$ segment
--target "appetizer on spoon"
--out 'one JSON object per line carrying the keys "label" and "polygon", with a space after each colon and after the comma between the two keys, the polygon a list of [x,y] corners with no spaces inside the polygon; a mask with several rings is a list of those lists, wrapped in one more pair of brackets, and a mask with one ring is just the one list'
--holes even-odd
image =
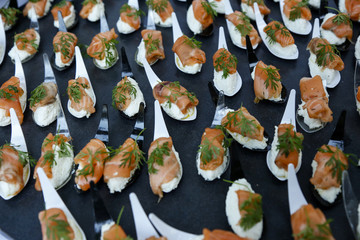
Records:
{"label": "appetizer on spoon", "polygon": [[41,152],[41,156],[36,165],[34,172],[34,179],[36,179],[35,188],[38,191],[42,191],[40,181],[38,177],[37,170],[38,168],[42,168],[54,188],[58,190],[66,184],[70,179],[73,172],[74,166],[74,156],[73,147],[71,143],[71,136],[61,104],[59,102],[60,110],[57,117],[56,134],[49,133],[42,143]]}
{"label": "appetizer on spoon", "polygon": [[315,19],[314,24],[312,39],[308,44],[307,48],[310,52],[310,56],[308,62],[309,67],[311,76],[314,77],[318,74],[321,78],[321,79],[326,81],[326,88],[333,88],[337,86],[341,79],[340,71],[344,70],[344,63],[339,55],[339,52],[335,46],[330,44],[326,39],[320,38],[319,23],[319,19]]}
{"label": "appetizer on spoon", "polygon": [[155,118],[154,121],[154,136],[153,141],[150,146],[148,152],[148,170],[151,188],[154,194],[159,196],[159,202],[163,196],[163,192],[168,193],[177,188],[182,176],[183,171],[179,156],[174,147],[172,139],[169,135],[166,126],[161,110],[159,102],[156,100],[154,103]]}
{"label": "appetizer on spoon", "polygon": [[329,108],[328,101],[329,96],[326,90],[326,83],[321,78],[318,74],[313,78],[307,78],[305,77],[300,80],[301,102],[298,107],[296,118],[297,122],[304,131],[308,133],[313,133],[320,130],[325,127],[328,122],[332,122],[333,118],[331,109]]}
{"label": "appetizer on spoon", "polygon": [[[264,16],[269,15],[271,11],[270,10],[265,4],[263,0],[241,0],[241,8],[243,13],[251,19],[251,20],[256,21],[256,11],[255,4],[259,5],[258,6],[259,11],[259,16],[262,18],[264,18]],[[259,27],[259,31],[261,31]]]}
{"label": "appetizer on spoon", "polygon": [[291,162],[288,167],[288,194],[289,204],[291,219],[291,223],[293,235],[295,240],[306,238],[307,239],[325,239],[334,240],[331,231],[329,221],[327,221],[325,216],[321,210],[317,208],[315,209],[312,204],[308,204],[304,197],[299,185],[294,168],[294,166]]}
{"label": "appetizer on spoon", "polygon": [[86,19],[92,22],[95,22],[99,20],[102,17],[100,16],[105,14],[105,6],[102,0],[84,0],[82,3],[82,8],[79,14],[81,18]]}
{"label": "appetizer on spoon", "polygon": [[30,108],[33,112],[33,120],[38,126],[43,127],[50,125],[56,118],[61,110],[61,105],[59,97],[57,83],[48,58],[47,53],[43,54],[44,67],[44,71],[45,75],[44,82],[33,90],[29,99],[29,104]]}
{"label": "appetizer on spoon", "polygon": [[141,90],[138,85],[138,84],[134,78],[134,75],[131,69],[124,47],[121,48],[122,69],[121,76],[122,80],[113,88],[112,93],[112,105],[114,108],[119,110],[121,114],[128,118],[134,118],[139,113],[140,109],[141,103],[145,109],[145,101]]}
{"label": "appetizer on spoon", "polygon": [[260,35],[264,43],[270,52],[275,56],[283,59],[290,60],[294,60],[298,58],[299,52],[294,40],[294,39],[288,29],[279,22],[277,21],[273,21],[266,25],[266,24],[260,13],[260,11],[257,3],[255,1],[254,5],[256,20],[257,27]]}
{"label": "appetizer on spoon", "polygon": [[304,138],[301,133],[296,132],[295,107],[295,99],[296,91],[292,89],[289,97],[283,117],[279,126],[275,126],[275,131],[274,138],[272,143],[271,148],[268,152],[266,158],[267,165],[269,169],[277,179],[284,181],[288,178],[288,168],[289,164],[295,164],[297,172],[300,168],[302,163],[302,143]]}
{"label": "appetizer on spoon", "polygon": [[201,71],[202,64],[206,62],[206,58],[205,53],[201,49],[201,42],[197,41],[194,37],[190,38],[183,34],[181,30],[175,13],[172,14],[173,24],[173,38],[174,44],[172,50],[174,53],[175,60],[175,64],[179,70],[185,73],[191,74],[195,74]]}
{"label": "appetizer on spoon", "polygon": [[100,24],[100,33],[93,37],[92,41],[87,49],[87,54],[94,59],[92,60],[97,68],[104,70],[106,70],[110,68],[115,65],[119,58],[117,49],[116,48],[116,44],[119,42],[116,40],[118,36],[115,31],[113,27],[110,31],[109,29],[105,15],[101,13]]}
{"label": "appetizer on spoon", "polygon": [[0,66],[4,58],[6,49],[6,37],[5,32],[3,19],[2,18],[0,14]]}
{"label": "appetizer on spoon", "polygon": [[165,59],[165,56],[163,44],[161,31],[157,31],[155,25],[154,20],[154,16],[153,11],[149,8],[148,12],[147,23],[147,29],[141,31],[142,39],[139,45],[135,54],[135,60],[137,64],[143,67],[143,60],[146,59],[150,65],[154,64],[160,59]]}
{"label": "appetizer on spoon", "polygon": [[0,86],[0,126],[8,126],[11,122],[10,109],[13,108],[21,125],[24,118],[23,112],[25,111],[26,107],[27,92],[26,81],[22,65],[20,59],[18,55],[16,55],[15,60],[15,72],[14,76]]}
{"label": "appetizer on spoon", "polygon": [[67,107],[69,111],[74,117],[81,118],[85,117],[89,118],[92,113],[95,113],[96,97],[88,74],[82,57],[81,52],[78,46],[75,47],[76,57],[76,70],[75,79],[73,79],[68,81],[67,93],[69,97]]}
{"label": "appetizer on spoon", "polygon": [[58,28],[59,30],[55,36],[54,37],[53,42],[54,54],[52,58],[53,67],[58,70],[61,71],[67,69],[72,63],[74,58],[75,52],[75,46],[77,45],[78,39],[76,35],[67,31],[65,24],[63,20],[61,11],[57,11],[58,17],[57,16],[59,26]]}
{"label": "appetizer on spoon", "polygon": [[234,96],[240,89],[242,85],[242,80],[240,75],[237,70],[237,63],[238,61],[235,55],[231,54],[227,49],[227,46],[223,27],[219,27],[219,34],[218,51],[213,55],[214,77],[213,81],[216,88],[220,91],[224,91],[224,95],[229,96]]}
{"label": "appetizer on spoon", "polygon": [[51,7],[51,0],[29,0],[27,4],[25,6],[23,10],[23,14],[25,18],[26,15],[29,19],[32,19],[34,17],[37,19],[39,19],[47,15]]}
{"label": "appetizer on spoon", "polygon": [[3,7],[5,8],[0,8],[0,17],[3,24],[3,29],[4,27],[5,31],[10,30],[16,23],[18,19],[18,14],[22,12],[16,8],[7,7],[9,8],[7,8]]}
{"label": "appetizer on spoon", "polygon": [[90,187],[90,182],[94,182],[95,185],[102,178],[104,170],[104,164],[107,158],[108,159],[110,155],[108,150],[106,146],[109,142],[108,123],[108,111],[107,106],[105,103],[102,108],[102,113],[97,132],[94,138],[75,156],[74,161],[76,165],[78,165],[75,175],[75,187],[79,192],[83,192],[87,191]]}
{"label": "appetizer on spoon", "polygon": [[151,10],[152,11],[155,24],[161,27],[172,27],[172,21],[173,21],[171,17],[172,13],[174,12],[171,4],[169,0],[146,0],[146,3],[150,11]]}
{"label": "appetizer on spoon", "polygon": [[142,134],[144,130],[144,105],[142,102],[139,107],[139,111],[137,115],[137,119],[133,130],[130,136],[119,148],[115,150],[115,154],[105,163],[104,170],[104,182],[107,183],[110,193],[120,192],[134,181],[139,174],[140,167],[141,161],[145,161],[144,154],[142,148],[144,140],[144,136]]}
{"label": "appetizer on spoon", "polygon": [[307,35],[311,32],[312,26],[310,22],[312,15],[310,10],[308,6],[308,0],[280,0],[280,10],[283,22],[287,28],[292,32],[296,34],[303,35]]}
{"label": "appetizer on spoon", "polygon": [[[70,29],[76,25],[77,21],[76,12],[73,4],[72,1],[66,0],[62,0],[53,7],[51,11],[52,14],[54,19],[54,25],[57,29],[60,25],[59,20],[59,16],[58,11],[60,11],[63,18],[63,22],[65,23],[65,28]],[[61,31],[64,31],[62,30],[58,29]]]}
{"label": "appetizer on spoon", "polygon": [[37,53],[39,46],[40,42],[39,25],[37,19],[35,15],[33,15],[30,20],[30,28],[21,33],[15,35],[14,38],[14,45],[8,54],[12,61],[15,62],[15,56],[18,55],[22,63],[24,63],[28,61]]}
{"label": "appetizer on spoon", "polygon": [[184,121],[191,121],[196,119],[197,115],[197,106],[199,102],[194,93],[190,92],[180,85],[180,83],[178,82],[161,81],[156,74],[155,74],[146,60],[144,60],[144,66],[147,77],[151,86],[153,90],[153,94],[154,98],[160,102],[161,106],[168,115],[173,118],[177,120]]}
{"label": "appetizer on spoon", "polygon": [[351,20],[356,22],[360,22],[360,12],[359,10],[360,6],[360,2],[356,0],[339,0],[339,9],[342,13],[349,14]]}
{"label": "appetizer on spoon", "polygon": [[215,4],[216,3],[211,3],[205,0],[188,0],[189,4],[191,1],[191,3],[188,9],[186,19],[188,26],[193,33],[195,34],[199,34],[203,36],[210,36],[213,32],[214,27],[213,22],[216,15],[217,17],[217,13],[213,8]]}
{"label": "appetizer on spoon", "polygon": [[28,153],[27,147],[20,123],[18,119],[14,109],[10,107],[11,123],[11,137],[10,144],[6,143],[0,147],[1,164],[0,167],[0,195],[4,200],[8,200],[20,193],[27,183],[29,179],[30,175],[30,165],[31,159]]}
{"label": "appetizer on spoon", "polygon": [[66,238],[77,240],[86,240],[86,236],[75,219],[58,194],[45,174],[42,168],[38,168],[37,173],[39,177],[44,198],[45,205],[45,209],[39,213],[39,220],[41,224],[42,233],[43,239],[47,239],[48,234],[57,238]]}
{"label": "appetizer on spoon", "polygon": [[139,5],[138,0],[128,0],[128,3],[123,4],[120,10],[120,15],[119,20],[118,20],[116,25],[119,32],[123,34],[129,34],[139,29],[141,24],[141,15],[146,15],[143,11],[139,9]]}
{"label": "appetizer on spoon", "polygon": [[250,37],[251,43],[254,47],[255,50],[261,41],[260,37],[257,31],[251,23],[249,18],[243,13],[239,11],[234,12],[232,8],[229,0],[223,0],[225,3],[225,14],[227,26],[231,39],[234,45],[242,49],[246,49],[246,43],[245,38],[248,34]]}

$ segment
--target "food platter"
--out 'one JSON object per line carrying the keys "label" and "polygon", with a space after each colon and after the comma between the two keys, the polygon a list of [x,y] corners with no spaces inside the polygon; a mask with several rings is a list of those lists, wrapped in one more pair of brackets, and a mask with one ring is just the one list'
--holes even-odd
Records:
{"label": "food platter", "polygon": [[[201,72],[195,75],[190,75],[180,72],[175,65],[171,49],[173,44],[172,29],[158,27],[162,32],[166,58],[151,67],[161,80],[178,81],[188,90],[195,93],[200,102],[197,108],[197,119],[189,122],[177,121],[164,114],[164,120],[178,152],[183,166],[183,177],[177,189],[165,195],[161,201],[152,193],[147,172],[147,166],[143,163],[138,179],[120,194],[110,194],[106,185],[101,181],[98,185],[99,191],[112,217],[116,219],[121,207],[126,206],[120,223],[127,234],[136,238],[135,228],[128,195],[135,191],[147,215],[152,212],[169,224],[179,229],[195,234],[201,234],[203,228],[231,230],[225,214],[225,198],[229,184],[221,180],[207,182],[196,172],[196,155],[203,131],[211,124],[215,109],[207,86],[213,77],[212,55],[217,51],[219,27],[223,25],[229,50],[238,58],[238,71],[242,77],[243,83],[241,90],[234,97],[226,97],[226,105],[233,109],[237,109],[243,104],[261,123],[272,138],[275,124],[279,124],[286,104],[276,104],[269,102],[254,103],[253,81],[249,72],[246,51],[233,45],[228,32],[224,15],[218,15],[215,21],[214,33],[209,37],[195,37],[202,43],[202,50],[206,52],[207,61],[203,66]],[[335,239],[353,239],[341,201],[331,208],[322,208],[310,191],[311,162],[318,148],[328,141],[342,110],[348,110],[345,129],[345,152],[360,155],[360,117],[356,110],[353,92],[353,79],[355,64],[353,43],[347,52],[342,52],[341,56],[345,64],[340,83],[336,88],[328,90],[330,97],[329,105],[333,112],[334,121],[318,132],[309,134],[299,129],[304,135],[302,167],[297,174],[300,186],[307,201],[322,209],[327,218],[333,219],[330,225]],[[245,176],[255,191],[263,195],[264,229],[262,239],[292,239],[287,192],[287,184],[276,179],[266,167],[266,152],[254,152],[236,145],[239,153],[236,160],[241,161]],[[131,133],[135,120],[126,119],[120,115],[119,111],[111,107],[111,91],[120,79],[121,71],[120,61],[109,70],[99,70],[90,58],[83,58],[97,98],[96,111],[89,119],[76,119],[64,108],[74,146],[74,153],[77,154],[94,135],[101,115],[101,105],[108,104],[109,112],[110,146],[118,147]],[[41,230],[37,214],[44,209],[43,195],[34,188],[33,172],[29,183],[19,195],[8,201],[0,199],[0,228],[15,239],[41,239]],[[299,50],[299,58],[295,60],[282,60],[272,55],[262,42],[255,50],[259,59],[280,69],[283,83],[289,91],[294,88],[299,93],[299,80],[303,77],[309,77],[308,60],[309,52],[305,49],[312,36],[293,35]],[[136,79],[144,95],[146,103],[145,115],[144,150],[146,154],[153,137],[154,125],[154,98],[144,70],[133,59],[141,38],[140,30],[128,35],[119,34],[117,52],[124,46]],[[44,80],[43,53],[53,55],[52,40],[58,29],[53,26],[53,17],[50,14],[39,20],[41,40],[39,51],[29,62],[23,64],[29,93]],[[93,239],[94,233],[93,227],[94,219],[90,192],[80,194],[75,191],[73,178],[58,192],[89,239]],[[30,154],[37,160],[40,156],[40,151],[43,140],[49,132],[55,133],[56,123],[42,129],[33,122],[30,109],[26,109],[22,126]],[[78,24],[70,31],[76,34],[81,44],[89,45],[93,36],[99,32],[99,22],[93,23],[80,18]],[[54,69],[59,88],[62,105],[66,106],[67,100],[66,89],[68,82],[75,74],[75,63],[69,68],[60,72]],[[121,6],[127,1],[104,0],[109,28],[115,27]],[[188,36],[193,36],[185,21],[187,7],[186,3],[175,0],[170,0],[178,18],[182,31]],[[21,16],[14,28],[6,33],[7,53],[12,46],[14,34],[24,31],[28,26],[28,20]],[[6,54],[3,62],[0,66],[0,82],[3,83],[11,77],[14,71],[14,65]],[[279,6],[271,0],[265,0],[271,11],[269,18],[281,21]],[[350,165],[349,172],[351,183],[360,182],[360,172],[356,166]],[[0,127],[0,144],[11,138],[11,127]],[[360,31],[360,23],[354,23],[354,43]],[[360,185],[353,184],[355,195],[360,199]],[[239,1],[231,0],[233,10],[240,10]],[[146,1],[140,1],[140,9],[147,13]],[[75,9],[79,12],[81,8],[81,1],[74,1]],[[230,179],[229,168],[221,178]],[[312,10],[313,19],[318,16],[317,11]],[[296,106],[300,101],[300,94],[296,95]],[[142,30],[146,18],[142,16]]]}

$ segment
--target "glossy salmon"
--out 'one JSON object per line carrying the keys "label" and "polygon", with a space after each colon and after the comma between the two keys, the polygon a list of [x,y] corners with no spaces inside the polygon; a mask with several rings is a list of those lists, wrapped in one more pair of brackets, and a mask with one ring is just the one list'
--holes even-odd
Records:
{"label": "glossy salmon", "polygon": [[0,87],[0,109],[1,109],[5,110],[5,115],[6,117],[10,117],[10,110],[12,107],[15,111],[18,118],[20,124],[22,124],[24,118],[23,111],[21,107],[20,98],[23,94],[24,92],[22,88],[20,86],[20,81],[17,77],[13,76]]}
{"label": "glossy salmon", "polygon": [[[304,19],[308,21],[310,21],[312,17],[311,11],[307,5],[306,6],[302,6],[303,1],[301,0],[285,0],[284,3],[283,12],[287,18],[291,19],[292,16],[291,15],[292,12],[299,11],[300,13],[299,19]],[[296,18],[295,17],[294,21],[297,19],[299,18]]]}
{"label": "glossy salmon", "polygon": [[121,9],[120,15],[121,21],[122,21],[130,25],[130,26],[136,30],[138,30],[140,27],[141,18],[137,14],[137,9],[127,4],[124,4]]}
{"label": "glossy salmon", "polygon": [[54,52],[60,52],[61,54],[61,61],[64,63],[68,63],[73,57],[75,53],[75,46],[77,45],[78,39],[75,34],[68,32],[64,32],[58,31],[54,38],[53,39],[53,44]]}
{"label": "glossy salmon", "polygon": [[105,231],[102,236],[102,239],[107,240],[123,240],[127,239],[127,236],[125,232],[122,227],[116,224],[115,224],[111,226],[109,230]]}
{"label": "glossy salmon", "polygon": [[243,30],[246,34],[248,31],[248,34],[244,35],[242,33],[241,40],[241,44],[246,47],[246,35],[249,35],[252,46],[254,46],[262,41],[257,31],[254,27],[250,22],[250,21],[246,16],[246,15],[241,12],[236,10],[236,11],[228,15],[226,15],[226,19],[230,21],[236,28],[241,34]]}
{"label": "glossy salmon", "polygon": [[[212,170],[212,171],[216,169],[223,164],[225,151],[223,145],[223,143],[225,136],[221,129],[206,128],[205,131],[202,136],[201,142],[201,146],[202,152],[200,156],[200,169],[205,170]],[[205,151],[212,151],[211,158],[212,159],[208,159],[204,156],[203,152]]]}
{"label": "glossy salmon", "polygon": [[290,32],[289,31],[284,25],[277,21],[271,21],[263,30],[267,35],[267,37],[266,37],[269,41],[271,43],[275,42],[279,43],[282,47],[286,47],[291,45],[295,43],[294,39]]}
{"label": "glossy salmon", "polygon": [[145,44],[146,52],[146,58],[149,63],[150,64],[154,63],[156,60],[161,59],[165,59],[165,55],[164,50],[162,36],[161,31],[153,30],[150,29],[146,29],[141,31],[141,33],[143,40]]}
{"label": "glossy salmon", "polygon": [[36,1],[29,1],[25,6],[23,10],[23,15],[26,16],[28,15],[29,10],[33,7],[34,7],[36,14],[40,17],[44,16],[45,12],[45,8],[48,1],[51,1],[49,0],[40,0]]}
{"label": "glossy salmon", "polygon": [[83,19],[87,19],[90,14],[92,11],[93,7],[97,4],[101,3],[103,1],[101,0],[84,0],[82,3],[82,8],[79,14]]}
{"label": "glossy salmon", "polygon": [[36,53],[37,51],[38,46],[37,45],[35,42],[36,42],[37,35],[35,30],[33,29],[28,29],[23,32],[15,35],[14,40],[15,38],[15,43],[18,50],[23,50],[27,52],[32,55]]}
{"label": "glossy salmon", "polygon": [[132,101],[132,96],[135,97],[136,93],[136,91],[133,86],[131,82],[129,81],[127,76],[125,76],[116,86],[113,91],[113,106],[115,105],[116,108],[121,111],[125,111],[128,108]]}
{"label": "glossy salmon", "polygon": [[216,229],[212,231],[206,228],[204,228],[203,231],[203,236],[204,236],[203,240],[249,240],[248,238],[244,238],[240,237],[233,233],[229,231],[222,230]]}
{"label": "glossy salmon", "polygon": [[169,18],[171,18],[171,13],[172,15],[173,10],[172,6],[169,0],[152,0],[147,2],[151,2],[151,7],[160,17],[163,22],[164,22]]}
{"label": "glossy salmon", "polygon": [[359,21],[360,17],[360,1],[358,0],[345,0],[345,6],[347,11],[350,15],[351,20],[355,21]]}
{"label": "glossy salmon", "polygon": [[40,87],[41,91],[41,92],[45,93],[41,96],[44,96],[38,101],[34,101],[33,104],[30,100],[30,109],[34,112],[36,111],[38,107],[46,106],[46,105],[54,103],[56,101],[56,97],[58,92],[58,89],[56,84],[52,82],[48,82],[41,84],[38,88]]}
{"label": "glossy salmon", "polygon": [[204,52],[192,43],[190,39],[187,36],[183,35],[183,36],[177,39],[172,48],[172,51],[176,53],[180,60],[183,66],[191,66],[195,64],[202,64],[206,62],[205,52]]}
{"label": "glossy salmon", "polygon": [[71,9],[72,3],[69,1],[64,1],[66,2],[61,2],[53,7],[51,11],[52,15],[53,15],[54,21],[58,21],[58,11],[60,11],[62,15],[63,18],[70,15],[71,13]]}
{"label": "glossy salmon", "polygon": [[146,239],[147,240],[169,240],[165,237],[158,237],[158,238],[154,236],[152,236]]}
{"label": "glossy salmon", "polygon": [[91,114],[95,112],[94,103],[93,99],[92,99],[86,91],[86,90],[90,91],[90,86],[89,82],[86,78],[82,77],[80,77],[76,79],[69,80],[68,85],[67,91],[69,98],[71,102],[71,108],[72,108],[79,112],[81,111],[85,111],[90,113]]}
{"label": "glossy salmon", "polygon": [[358,86],[357,91],[356,97],[357,101],[359,101],[360,103],[360,86]]}
{"label": "glossy salmon", "polygon": [[266,15],[270,14],[271,11],[270,10],[265,4],[263,0],[241,0],[241,2],[247,4],[245,5],[251,6],[254,11],[254,3],[257,2],[260,12],[262,15]]}
{"label": "glossy salmon", "polygon": [[[257,210],[254,206],[253,204],[250,204],[240,210],[240,209],[244,202],[249,200],[251,197],[251,202],[255,201],[260,202],[260,206],[261,204],[262,198],[260,194],[254,193],[244,190],[237,190],[236,192],[238,199],[238,204],[241,217],[244,218],[248,212],[255,211]],[[239,224],[241,223],[241,219],[240,218]]]}
{"label": "glossy salmon", "polygon": [[[221,48],[217,50],[213,56],[213,64],[215,71],[220,72],[218,71],[223,71],[223,67],[221,66],[226,66],[226,68],[229,74],[233,74],[236,73],[237,63],[235,60],[230,61],[231,54],[228,50],[224,48]],[[222,61],[219,63],[216,62],[220,60]]]}
{"label": "glossy salmon", "polygon": [[103,60],[105,57],[106,44],[107,44],[112,40],[116,39],[118,36],[115,32],[114,28],[113,28],[109,31],[100,33],[93,37],[92,41],[87,49],[87,54],[91,57],[95,58],[99,60]]}
{"label": "glossy salmon", "polygon": [[[343,38],[346,37],[350,42],[352,39],[353,33],[352,24],[350,19],[348,15],[343,13],[340,13],[327,19],[321,26],[323,29],[331,31],[339,38]],[[339,17],[348,19],[348,21],[344,21],[339,24],[338,23],[336,20],[336,18],[340,18]]]}
{"label": "glossy salmon", "polygon": [[192,6],[194,14],[195,19],[199,21],[201,23],[202,27],[202,29],[206,29],[208,27],[213,23],[213,19],[212,17],[207,11],[203,5],[203,3],[206,3],[206,0],[193,0],[192,2]]}
{"label": "glossy salmon", "polygon": [[61,209],[57,208],[53,208],[45,210],[39,212],[38,217],[39,220],[41,225],[42,235],[42,239],[45,240],[54,240],[67,239],[71,240],[75,239],[75,235],[73,230],[71,227],[65,214]]}
{"label": "glossy salmon", "polygon": [[87,191],[90,187],[90,182],[92,181],[96,184],[100,180],[103,175],[104,167],[104,161],[109,157],[109,153],[104,143],[97,139],[91,139],[89,143],[75,156],[74,160],[75,164],[78,164],[79,166],[76,172],[75,182],[78,188],[79,188],[83,191]]}

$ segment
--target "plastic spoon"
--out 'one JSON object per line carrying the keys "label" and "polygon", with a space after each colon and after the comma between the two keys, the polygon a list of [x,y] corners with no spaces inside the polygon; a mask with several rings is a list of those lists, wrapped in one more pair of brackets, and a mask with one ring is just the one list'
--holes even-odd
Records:
{"label": "plastic spoon", "polygon": [[22,88],[24,93],[23,92],[23,96],[19,97],[26,100],[22,103],[21,102],[22,111],[25,112],[26,108],[27,91],[26,80],[23,69],[21,61],[18,55],[19,54],[16,54],[15,59],[15,72],[14,76],[18,78],[20,82],[19,84],[21,88]]}
{"label": "plastic spoon", "polygon": [[[196,34],[204,37],[208,37],[208,36],[212,35],[212,34],[214,30],[214,21],[212,24],[207,27],[208,28],[202,29],[203,30],[199,33],[196,33],[191,29],[189,25],[188,26],[191,31],[196,35]],[[187,6],[187,11],[189,11],[189,8],[193,6],[192,5],[193,0],[186,0]],[[216,16],[214,16],[213,21],[215,17]],[[195,19],[195,16],[194,17]]]}
{"label": "plastic spoon", "polygon": [[290,31],[296,34],[301,35],[306,35],[310,34],[311,30],[312,30],[312,26],[310,22],[306,20],[306,25],[304,30],[302,32],[301,29],[303,28],[298,27],[294,27],[294,25],[291,25],[287,24],[289,20],[290,21],[291,21],[284,13],[283,11],[285,3],[283,2],[286,0],[280,0],[280,5],[279,3],[280,8],[280,12],[281,12],[282,19],[285,25],[289,30]]}
{"label": "plastic spoon", "polygon": [[128,0],[128,5],[134,7],[132,8],[136,8],[138,10],[139,9],[139,5],[138,0]]}
{"label": "plastic spoon", "polygon": [[289,164],[288,167],[288,180],[287,184],[288,188],[288,198],[289,202],[290,214],[291,216],[293,214],[303,206],[308,204],[302,192],[297,179],[293,164]]}
{"label": "plastic spoon", "polygon": [[4,24],[2,18],[0,20],[0,66],[3,61],[5,55],[6,49],[6,37],[5,33]]}
{"label": "plastic spoon", "polygon": [[[144,60],[144,66],[147,77],[152,88],[153,89],[157,84],[162,82],[159,78],[154,72],[146,60]],[[168,110],[165,108],[163,108],[166,113],[171,117],[177,120],[184,121],[191,121],[196,119],[197,115],[197,109],[198,108],[194,107],[192,109],[188,111],[188,113],[185,117],[181,118],[176,118],[172,116],[168,113],[166,111]]]}
{"label": "plastic spoon", "polygon": [[284,59],[289,60],[293,60],[298,59],[299,53],[298,49],[297,48],[295,53],[294,51],[294,54],[287,56],[281,55],[273,51],[268,40],[266,39],[268,38],[267,34],[263,31],[264,29],[267,25],[264,20],[260,13],[260,11],[257,3],[255,1],[254,6],[254,8],[256,20],[256,22],[259,34],[262,39],[264,43],[268,49],[274,56]]}
{"label": "plastic spoon", "polygon": [[[296,92],[293,88],[290,92],[290,96],[289,96],[285,111],[282,118],[281,123],[282,124],[290,124],[294,127],[293,129],[296,133],[295,106],[295,100]],[[275,175],[273,170],[272,167],[273,162],[271,161],[275,161],[275,159],[271,159],[271,149],[270,149],[267,154],[266,159],[267,165],[269,169],[274,176],[280,180],[283,181],[287,180],[287,176],[282,176],[280,177]],[[302,163],[302,159],[300,158],[297,165],[296,169],[296,173],[300,168]]]}
{"label": "plastic spoon", "polygon": [[[233,96],[241,89],[242,85],[242,80],[240,75],[237,70],[236,73],[236,87],[231,91],[226,91],[221,88],[221,86],[217,86],[217,83],[214,78],[214,84],[217,89],[217,90],[221,91],[222,90],[224,91],[224,95],[229,96],[229,97]],[[219,36],[218,49],[223,48],[228,49],[227,47],[226,40],[223,27],[220,27],[219,30]],[[227,81],[224,79],[222,79],[222,81]]]}

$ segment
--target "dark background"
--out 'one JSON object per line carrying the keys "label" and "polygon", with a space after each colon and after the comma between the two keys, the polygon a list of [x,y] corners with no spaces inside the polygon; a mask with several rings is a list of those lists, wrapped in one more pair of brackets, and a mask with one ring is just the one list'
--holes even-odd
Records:
{"label": "dark background", "polygon": [[[204,128],[210,126],[215,109],[206,85],[213,79],[212,55],[217,51],[218,37],[218,26],[224,26],[229,50],[238,57],[238,70],[243,80],[242,88],[234,97],[226,98],[226,104],[235,110],[242,104],[258,119],[272,138],[274,126],[279,124],[286,104],[277,104],[266,102],[254,103],[254,94],[245,51],[234,46],[231,42],[223,15],[216,17],[216,27],[213,35],[207,38],[195,37],[203,43],[202,49],[206,52],[207,60],[199,74],[189,75],[180,72],[176,67],[171,49],[173,42],[171,28],[157,28],[162,30],[166,59],[153,65],[153,70],[162,80],[179,81],[185,88],[196,93],[199,100],[197,120],[190,122],[181,122],[164,115],[168,130],[179,153],[184,170],[183,177],[177,189],[166,195],[158,204],[158,197],[153,194],[149,185],[147,167],[143,165],[139,178],[129,187],[121,193],[110,194],[107,187],[102,181],[99,185],[99,190],[111,215],[116,219],[121,207],[126,206],[120,224],[129,235],[136,237],[131,208],[128,196],[131,191],[136,193],[146,213],[152,212],[171,225],[191,233],[200,234],[203,228],[231,230],[225,214],[225,198],[229,184],[219,180],[207,182],[197,174],[195,158]],[[330,107],[333,111],[334,121],[317,133],[307,134],[298,126],[298,130],[304,134],[303,163],[297,175],[305,197],[308,201],[323,210],[327,218],[332,218],[331,228],[336,239],[353,239],[341,201],[334,206],[326,209],[320,206],[312,195],[309,180],[311,176],[311,162],[318,148],[329,140],[342,109],[347,109],[345,152],[360,155],[359,118],[355,104],[353,79],[355,62],[353,44],[348,51],[341,54],[346,68],[341,72],[342,78],[340,84],[334,89],[329,89],[330,99]],[[119,147],[130,134],[135,121],[123,118],[118,111],[111,107],[111,90],[120,80],[121,66],[120,61],[111,69],[104,71],[96,68],[91,59],[87,58],[85,63],[97,97],[96,112],[88,119],[78,119],[69,114],[66,105],[68,98],[66,94],[67,81],[75,77],[75,64],[65,71],[61,72],[54,70],[60,90],[62,102],[73,139],[74,153],[77,154],[95,134],[100,118],[102,104],[109,104],[110,145]],[[263,239],[292,239],[286,182],[281,182],[274,177],[266,166],[266,153],[256,152],[241,148],[236,160],[241,161],[247,179],[251,184],[254,190],[263,195],[264,226]],[[16,239],[41,239],[41,231],[37,213],[44,209],[43,195],[34,189],[35,180],[31,179],[25,188],[19,195],[8,201],[0,199],[0,228]],[[311,38],[311,34],[307,36],[294,35],[295,41],[299,49],[299,59],[295,61],[280,60],[269,53],[264,44],[260,44],[256,52],[260,59],[279,68],[283,83],[289,91],[293,88],[297,91],[297,103],[300,103],[299,79],[310,76],[307,61],[309,54],[305,47]],[[144,94],[147,105],[145,115],[145,139],[144,150],[146,154],[153,137],[153,99],[151,87],[147,80],[144,70],[134,62],[134,55],[141,38],[140,30],[129,35],[120,34],[117,49],[124,45],[135,77]],[[42,53],[53,54],[52,40],[57,31],[53,24],[53,18],[50,13],[45,17],[39,20],[41,40],[39,51],[33,59],[23,65],[27,82],[28,94],[43,81],[44,77]],[[78,194],[73,188],[73,179],[58,192],[90,240],[94,238],[93,219],[91,193]],[[36,159],[40,157],[42,141],[49,132],[55,133],[56,123],[44,128],[39,127],[33,122],[31,109],[27,108],[22,126],[30,154]],[[99,32],[99,22],[93,23],[80,18],[77,26],[72,30],[78,37],[81,44],[90,44],[92,37]],[[104,0],[109,26],[115,27],[123,0]],[[171,0],[183,31],[187,36],[193,36],[186,23],[186,3]],[[7,32],[7,53],[12,46],[14,34],[24,31],[29,25],[29,19],[21,17],[18,23],[12,30]],[[0,83],[7,81],[14,74],[14,66],[6,54],[4,61],[0,67]],[[360,174],[356,166],[350,166],[350,177],[357,195],[360,200],[360,187],[356,183],[360,181]],[[281,20],[278,3],[266,0],[266,4],[272,11],[268,19]],[[10,140],[10,126],[0,128],[0,144]],[[359,23],[354,23],[354,43],[359,33]],[[233,10],[240,10],[239,1],[231,0]],[[140,1],[140,8],[147,13],[147,8],[144,1]],[[74,1],[78,13],[81,8],[81,1]],[[229,180],[229,170],[221,177]],[[317,11],[313,11],[313,17],[318,16]]]}

